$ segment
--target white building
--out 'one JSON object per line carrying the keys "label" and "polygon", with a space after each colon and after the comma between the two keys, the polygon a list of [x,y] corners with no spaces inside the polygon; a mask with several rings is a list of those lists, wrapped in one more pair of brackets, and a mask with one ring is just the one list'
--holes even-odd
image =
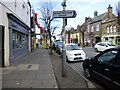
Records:
{"label": "white building", "polygon": [[0,66],[6,66],[10,65],[11,61],[12,62],[18,58],[26,54],[27,53],[28,53],[30,46],[29,48],[30,44],[29,34],[30,28],[30,24],[31,10],[31,6],[28,0],[0,0],[0,45],[1,43],[0,48]]}

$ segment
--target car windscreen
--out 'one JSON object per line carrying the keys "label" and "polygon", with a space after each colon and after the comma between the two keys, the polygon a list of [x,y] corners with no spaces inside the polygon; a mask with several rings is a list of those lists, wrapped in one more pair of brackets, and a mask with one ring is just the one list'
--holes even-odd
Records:
{"label": "car windscreen", "polygon": [[59,42],[57,43],[58,47],[62,47],[62,42]]}
{"label": "car windscreen", "polygon": [[115,46],[115,45],[111,43],[107,43],[108,46]]}
{"label": "car windscreen", "polygon": [[80,47],[77,45],[67,45],[66,49],[69,51],[72,50],[80,50]]}
{"label": "car windscreen", "polygon": [[57,42],[56,40],[55,45],[59,45],[63,43],[59,41],[58,41]]}

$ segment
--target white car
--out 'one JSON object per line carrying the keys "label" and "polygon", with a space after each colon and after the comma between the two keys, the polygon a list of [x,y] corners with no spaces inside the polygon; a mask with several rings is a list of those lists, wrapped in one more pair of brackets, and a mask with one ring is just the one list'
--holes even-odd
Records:
{"label": "white car", "polygon": [[95,51],[103,51],[107,49],[116,47],[116,46],[109,42],[99,42],[95,45],[94,49],[95,47]]}
{"label": "white car", "polygon": [[77,44],[71,43],[69,44],[67,44],[65,45],[66,49],[66,58],[67,62],[74,61],[82,61],[86,59],[86,55],[82,48],[80,48]]}

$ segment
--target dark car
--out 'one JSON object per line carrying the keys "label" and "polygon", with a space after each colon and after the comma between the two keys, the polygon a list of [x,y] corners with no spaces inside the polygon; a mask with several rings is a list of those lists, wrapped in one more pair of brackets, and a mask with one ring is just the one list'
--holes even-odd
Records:
{"label": "dark car", "polygon": [[61,40],[57,40],[53,42],[52,45],[52,49],[56,50],[56,47],[60,41]]}
{"label": "dark car", "polygon": [[61,54],[62,42],[63,41],[59,41],[56,45],[56,52],[59,54]]}
{"label": "dark car", "polygon": [[92,79],[94,78],[106,85],[108,87],[112,89],[113,88],[120,88],[120,47],[116,48],[114,48],[108,49],[104,51],[92,58],[86,59],[83,61],[83,67],[85,74],[85,75],[88,79]]}

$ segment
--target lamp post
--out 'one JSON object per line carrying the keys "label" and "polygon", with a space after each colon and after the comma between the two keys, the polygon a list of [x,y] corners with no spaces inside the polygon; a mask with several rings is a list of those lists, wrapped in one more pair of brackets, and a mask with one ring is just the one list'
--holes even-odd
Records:
{"label": "lamp post", "polygon": [[[62,43],[63,41],[62,54],[62,77],[66,77],[66,54],[65,43],[66,37],[65,24],[65,18],[63,18],[63,23],[62,30],[63,28],[62,32],[63,31]],[[63,0],[62,4],[61,4],[63,7],[63,11],[65,11],[66,4],[66,0]]]}

